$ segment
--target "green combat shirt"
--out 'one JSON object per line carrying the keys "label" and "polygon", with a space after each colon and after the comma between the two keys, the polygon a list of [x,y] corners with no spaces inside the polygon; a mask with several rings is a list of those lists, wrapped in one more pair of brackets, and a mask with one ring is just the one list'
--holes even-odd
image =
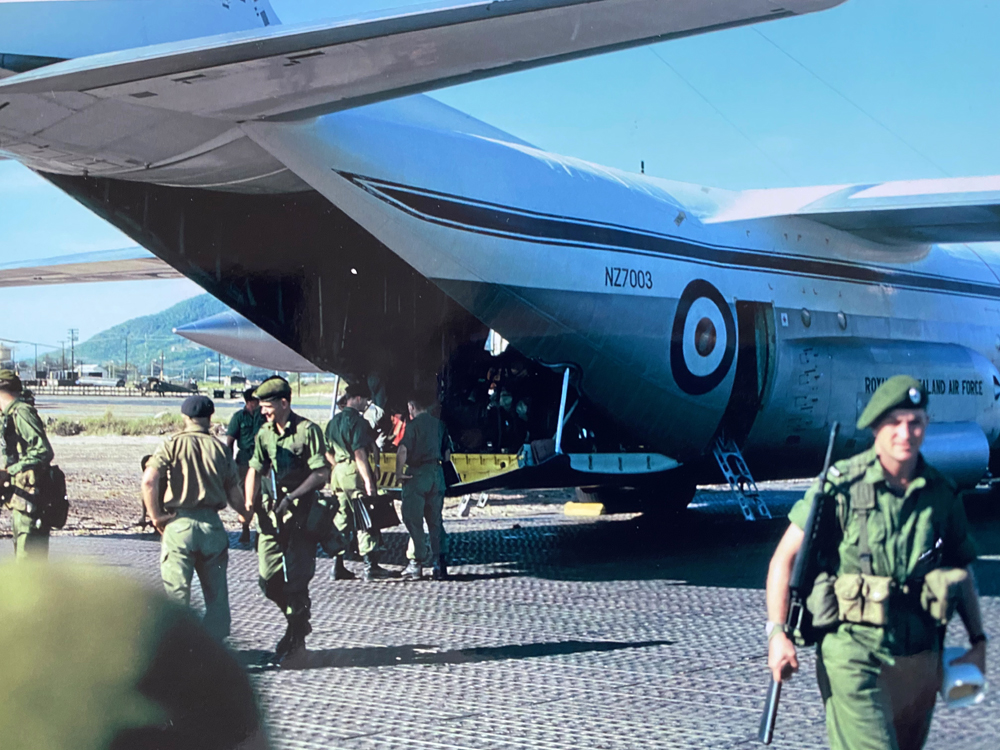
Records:
{"label": "green combat shirt", "polygon": [[273,422],[266,422],[257,433],[253,455],[248,465],[261,475],[261,483],[269,483],[271,478],[266,474],[273,466],[277,486],[292,491],[304,481],[312,471],[326,467],[324,436],[321,429],[313,422],[293,412],[289,414],[283,435],[279,434]]}
{"label": "green combat shirt", "polygon": [[370,425],[356,409],[349,407],[345,407],[328,422],[325,433],[327,445],[334,455],[335,461],[338,465],[353,462],[355,457],[355,451],[361,449],[370,449],[375,439]]}
{"label": "green combat shirt", "polygon": [[236,465],[225,446],[204,428],[195,426],[168,438],[157,448],[146,465],[167,474],[168,482],[163,504],[166,509],[225,508],[230,490],[239,486],[239,477]]}
{"label": "green combat shirt", "polygon": [[407,448],[407,467],[415,469],[427,464],[439,464],[443,459],[445,453],[451,451],[451,442],[444,423],[427,412],[422,412],[406,424],[404,436],[400,446]]}
{"label": "green combat shirt", "polygon": [[20,399],[16,399],[0,415],[0,452],[3,456],[4,467],[12,476],[30,469],[42,468],[49,465],[54,455],[40,418],[35,408]]}
{"label": "green combat shirt", "polygon": [[232,416],[228,425],[226,436],[235,438],[238,451],[236,460],[239,465],[247,465],[254,452],[256,434],[267,421],[259,408],[252,413],[248,413],[245,409],[241,409]]}
{"label": "green combat shirt", "polygon": [[[869,483],[875,486],[876,507],[868,514],[869,545],[871,549],[873,574],[877,576],[889,576],[902,585],[913,573],[921,556],[932,551],[938,538],[942,540],[942,567],[965,567],[975,561],[976,553],[962,501],[953,483],[920,457],[915,477],[901,496],[891,491],[886,484],[884,471],[873,448],[833,465],[828,477],[827,488],[837,499],[837,513],[844,532],[839,535],[837,575],[861,572],[859,553],[859,524],[857,514],[850,510],[850,488],[856,483]],[[878,652],[900,655],[936,648],[936,626],[915,606],[894,608],[891,626],[884,628],[842,623],[839,629],[848,631],[854,639]],[[819,489],[818,480],[790,511],[789,520],[800,528],[804,527],[814,498]]]}

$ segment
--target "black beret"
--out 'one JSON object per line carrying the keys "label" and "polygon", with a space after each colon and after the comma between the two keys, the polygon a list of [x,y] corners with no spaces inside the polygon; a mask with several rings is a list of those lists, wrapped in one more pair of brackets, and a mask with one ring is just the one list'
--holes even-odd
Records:
{"label": "black beret", "polygon": [[181,413],[186,416],[193,418],[206,418],[211,416],[214,412],[214,403],[209,397],[202,395],[194,395],[185,399],[181,406]]}
{"label": "black beret", "polygon": [[881,384],[872,396],[868,404],[857,421],[857,429],[864,429],[878,422],[885,414],[894,409],[900,408],[911,409],[926,409],[929,398],[926,390],[921,382],[910,376],[904,375],[897,375],[890,378]]}
{"label": "black beret", "polygon": [[257,400],[257,396],[255,394],[255,387],[249,387],[244,390],[242,395],[245,401],[250,400]]}
{"label": "black beret", "polygon": [[291,388],[287,380],[279,376],[272,376],[264,381],[261,385],[256,388],[255,393],[256,398],[263,401],[277,400],[283,398],[290,399],[292,394]]}

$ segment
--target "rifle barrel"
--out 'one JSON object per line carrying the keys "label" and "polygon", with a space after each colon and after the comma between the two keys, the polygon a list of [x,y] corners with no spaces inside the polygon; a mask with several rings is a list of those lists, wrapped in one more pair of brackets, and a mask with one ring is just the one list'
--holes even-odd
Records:
{"label": "rifle barrel", "polygon": [[771,744],[775,725],[780,698],[782,683],[781,681],[775,681],[772,676],[768,690],[767,697],[764,710],[762,714],[758,735],[759,741],[766,745]]}

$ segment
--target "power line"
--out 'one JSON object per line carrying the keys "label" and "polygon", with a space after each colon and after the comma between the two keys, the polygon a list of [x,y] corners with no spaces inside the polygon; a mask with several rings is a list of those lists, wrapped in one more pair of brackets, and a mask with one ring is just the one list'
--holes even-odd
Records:
{"label": "power line", "polygon": [[790,174],[766,152],[745,132],[693,84],[682,75],[664,58],[652,47],[646,47],[650,52],[658,59],[679,79],[710,107],[729,125],[738,133],[759,153],[770,163],[790,180],[795,181],[794,177]]}
{"label": "power line", "polygon": [[947,177],[953,176],[937,163],[876,117],[862,107],[837,88],[816,73],[773,40],[756,28],[752,28],[751,30],[837,95],[918,156]]}

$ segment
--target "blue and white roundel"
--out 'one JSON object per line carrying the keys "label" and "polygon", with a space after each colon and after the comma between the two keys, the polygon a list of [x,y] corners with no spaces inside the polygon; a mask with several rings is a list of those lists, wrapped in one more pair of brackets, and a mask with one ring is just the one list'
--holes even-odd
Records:
{"label": "blue and white roundel", "polygon": [[673,376],[679,387],[689,395],[702,395],[719,385],[729,371],[735,357],[736,335],[734,318],[731,309],[719,291],[706,280],[697,279],[688,284],[681,296],[675,316],[670,346],[670,363]]}

